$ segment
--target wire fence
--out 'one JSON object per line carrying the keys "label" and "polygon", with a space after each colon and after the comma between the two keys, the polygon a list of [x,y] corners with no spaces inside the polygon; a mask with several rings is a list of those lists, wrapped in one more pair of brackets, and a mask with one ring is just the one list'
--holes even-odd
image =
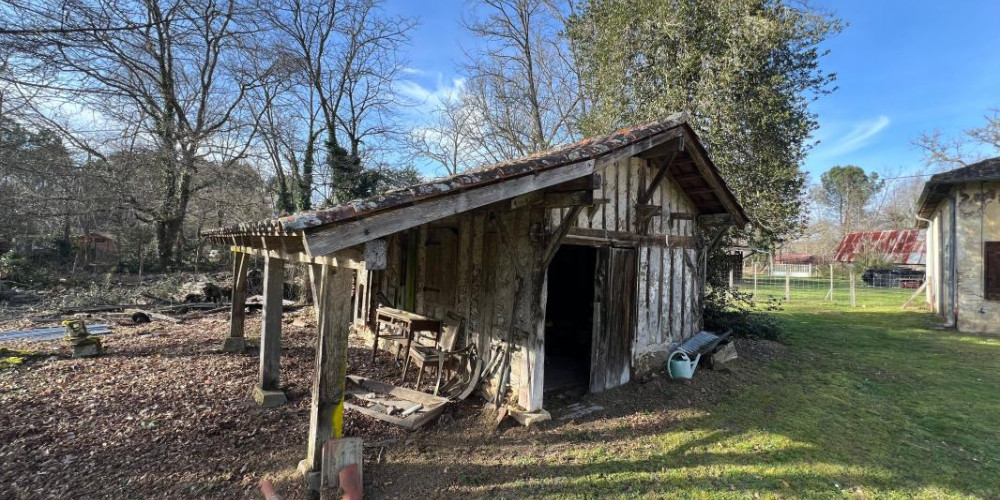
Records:
{"label": "wire fence", "polygon": [[731,288],[740,291],[750,293],[758,300],[774,299],[783,302],[848,305],[857,308],[881,307],[912,308],[924,307],[924,275],[922,271],[899,269],[882,270],[870,269],[859,271],[852,266],[843,264],[824,265],[757,265],[732,268],[727,275]]}

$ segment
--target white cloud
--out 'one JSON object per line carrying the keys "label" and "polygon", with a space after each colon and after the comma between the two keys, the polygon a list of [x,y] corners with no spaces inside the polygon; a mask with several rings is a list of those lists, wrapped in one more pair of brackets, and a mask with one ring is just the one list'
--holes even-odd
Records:
{"label": "white cloud", "polygon": [[825,147],[821,144],[817,152],[821,156],[825,158],[829,158],[853,152],[869,144],[874,137],[891,124],[889,117],[881,115],[873,119],[870,119],[855,123],[847,133],[839,136],[834,136]]}
{"label": "white cloud", "polygon": [[[420,113],[427,112],[439,106],[442,102],[456,100],[461,93],[466,81],[465,77],[458,77],[446,82],[443,73],[437,72],[432,84],[422,84],[414,79],[402,79],[397,82],[397,90],[404,96],[414,101]],[[414,68],[404,73],[416,76],[422,76],[430,74]]]}

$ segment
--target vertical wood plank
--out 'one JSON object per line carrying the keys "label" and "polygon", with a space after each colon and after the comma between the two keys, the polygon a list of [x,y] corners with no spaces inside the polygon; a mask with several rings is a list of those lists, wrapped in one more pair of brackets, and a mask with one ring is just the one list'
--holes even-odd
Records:
{"label": "vertical wood plank", "polygon": [[606,351],[604,330],[607,319],[606,310],[607,299],[605,297],[609,251],[609,247],[600,247],[597,252],[594,289],[593,320],[593,330],[592,334],[590,388],[591,392],[599,392],[605,388],[605,366],[603,355]]}
{"label": "vertical wood plank", "polygon": [[418,228],[417,235],[416,282],[416,297],[415,306],[416,312],[423,314],[427,314],[426,294],[424,288],[427,282],[427,255],[428,225],[423,225]]}
{"label": "vertical wood plank", "polygon": [[[697,313],[697,294],[699,290],[698,281],[698,273],[694,270],[688,268],[687,293],[687,301],[686,305],[687,329],[684,333],[686,339],[693,335],[699,328],[699,316]],[[686,249],[689,259],[697,265],[699,261],[697,251],[693,249]],[[689,234],[693,234],[692,230]],[[693,222],[688,225],[693,225]]]}
{"label": "vertical wood plank", "polygon": [[486,338],[486,331],[483,327],[482,306],[483,257],[484,229],[485,216],[481,214],[477,214],[472,217],[470,228],[472,232],[470,250],[471,267],[469,308],[468,313],[468,338],[478,338],[478,351],[485,363],[489,361],[490,353],[488,336]]}
{"label": "vertical wood plank", "polygon": [[[658,249],[657,256],[658,261],[657,268],[659,272],[657,280],[656,302],[657,310],[656,316],[658,332],[657,340],[662,343],[665,337],[669,339],[672,326],[671,320],[672,316],[671,300],[673,279],[671,274],[673,270],[671,256],[673,251],[667,247]],[[655,192],[652,198],[656,204],[667,207],[667,211],[669,215],[669,206],[671,202],[668,194],[662,187]],[[669,224],[664,222],[662,215],[651,222],[654,230],[659,234],[669,233]]]}
{"label": "vertical wood plank", "polygon": [[[680,258],[683,259],[678,267],[680,268],[681,276],[679,283],[680,293],[680,335],[679,342],[686,339],[690,321],[688,304],[687,300],[688,296],[688,283],[691,279],[691,271],[686,259],[688,251],[682,248],[678,250],[681,252]],[[686,229],[687,221],[681,221],[680,226],[685,229],[680,233],[688,237],[689,235]]]}
{"label": "vertical wood plank", "polygon": [[629,158],[623,161],[623,166],[626,178],[626,186],[624,199],[625,217],[625,223],[622,230],[627,231],[633,231],[633,215],[634,205],[636,201],[632,194],[634,181],[636,176],[636,163],[638,160],[634,158]]}
{"label": "vertical wood plank", "polygon": [[624,207],[622,201],[623,197],[622,193],[624,188],[625,180],[622,176],[622,163],[627,160],[621,160],[613,163],[612,167],[614,171],[615,181],[615,189],[611,201],[614,205],[614,218],[613,225],[608,227],[613,227],[615,231],[621,231],[623,228]]}
{"label": "vertical wood plank", "polygon": [[605,170],[604,189],[604,193],[602,197],[609,201],[602,205],[603,213],[603,220],[599,229],[611,230],[615,229],[616,214],[615,210],[617,206],[616,199],[616,172],[613,164],[607,166]]}
{"label": "vertical wood plank", "polygon": [[637,308],[636,345],[649,345],[655,342],[655,336],[649,327],[649,288],[647,283],[650,262],[648,257],[649,247],[639,247],[637,253],[638,266],[637,279]]}
{"label": "vertical wood plank", "polygon": [[458,252],[456,256],[457,262],[445,264],[448,265],[457,266],[457,284],[455,302],[455,310],[460,315],[468,322],[468,314],[470,294],[471,262],[471,217],[463,214],[459,216]]}
{"label": "vertical wood plank", "polygon": [[[637,160],[636,172],[637,178],[635,189],[634,188],[635,194],[630,202],[633,203],[637,202],[639,194],[645,192],[647,185],[647,165],[645,162]],[[635,231],[638,232],[637,218],[633,218],[633,221],[636,221],[636,226]]]}

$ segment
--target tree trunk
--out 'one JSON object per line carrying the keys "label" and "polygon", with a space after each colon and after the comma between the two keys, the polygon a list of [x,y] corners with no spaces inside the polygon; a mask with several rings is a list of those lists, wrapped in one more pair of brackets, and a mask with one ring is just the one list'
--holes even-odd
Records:
{"label": "tree trunk", "polygon": [[159,266],[165,268],[177,262],[180,241],[191,193],[191,186],[194,170],[194,156],[190,154],[185,154],[180,167],[179,176],[168,172],[165,176],[166,179],[176,179],[175,183],[167,181],[164,186],[164,198],[159,219],[154,223],[158,254]]}

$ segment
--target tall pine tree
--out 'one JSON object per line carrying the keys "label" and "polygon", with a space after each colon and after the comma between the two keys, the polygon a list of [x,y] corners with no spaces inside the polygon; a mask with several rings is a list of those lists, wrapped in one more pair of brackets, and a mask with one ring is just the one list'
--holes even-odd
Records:
{"label": "tall pine tree", "polygon": [[813,99],[831,91],[835,76],[820,69],[821,41],[842,29],[839,21],[824,13],[777,0],[589,0],[570,19],[567,29],[578,63],[589,110],[581,125],[586,135],[604,133],[621,126],[650,121],[680,111],[688,111],[693,124],[728,183],[756,223],[755,244],[763,246],[795,236],[804,225],[804,176],[799,167],[811,145],[810,135],[817,127],[816,117],[807,106]]}

